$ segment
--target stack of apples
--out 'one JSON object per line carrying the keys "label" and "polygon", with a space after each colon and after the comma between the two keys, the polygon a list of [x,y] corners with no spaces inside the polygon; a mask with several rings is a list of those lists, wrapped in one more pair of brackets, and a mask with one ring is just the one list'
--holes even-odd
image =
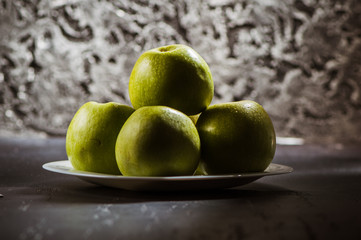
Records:
{"label": "stack of apples", "polygon": [[66,149],[68,157],[74,168],[78,170],[110,174],[121,174],[125,176],[166,176],[222,174],[238,174],[248,172],[263,172],[271,162],[275,153],[275,132],[271,119],[261,105],[251,100],[246,100],[210,105],[214,94],[214,84],[209,67],[203,58],[192,48],[181,44],[176,44],[157,48],[144,52],[136,62],[130,76],[129,83],[129,98],[133,107],[113,102],[105,103],[87,102],[77,112],[69,125],[66,137]]}

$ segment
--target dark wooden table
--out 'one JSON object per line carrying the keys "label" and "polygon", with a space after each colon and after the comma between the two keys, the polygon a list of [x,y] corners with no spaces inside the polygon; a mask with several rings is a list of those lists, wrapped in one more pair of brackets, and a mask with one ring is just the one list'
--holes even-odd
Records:
{"label": "dark wooden table", "polygon": [[139,239],[320,239],[361,239],[361,151],[358,146],[325,146],[315,145],[293,146],[278,146],[274,162],[294,167],[294,173],[262,178],[255,182],[238,188],[212,191],[160,193],[150,192],[134,192],[97,186],[84,182],[77,178],[46,171],[41,167],[45,162],[66,159],[65,140],[61,138],[53,139],[0,139],[0,239]]}

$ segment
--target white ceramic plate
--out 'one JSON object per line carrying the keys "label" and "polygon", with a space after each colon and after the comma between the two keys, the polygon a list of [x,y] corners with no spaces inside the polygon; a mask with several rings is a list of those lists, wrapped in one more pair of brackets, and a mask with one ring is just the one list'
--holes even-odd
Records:
{"label": "white ceramic plate", "polygon": [[82,171],[75,170],[67,159],[60,161],[50,162],[43,165],[43,168],[49,171],[69,175],[75,176],[85,181],[99,185],[129,190],[142,191],[177,191],[200,190],[230,188],[243,185],[254,181],[262,177],[282,174],[289,173],[293,171],[291,167],[283,165],[271,163],[269,167],[264,172],[254,173],[248,173],[233,175],[218,175],[196,176],[181,176],[159,177],[128,177],[120,175],[113,175]]}

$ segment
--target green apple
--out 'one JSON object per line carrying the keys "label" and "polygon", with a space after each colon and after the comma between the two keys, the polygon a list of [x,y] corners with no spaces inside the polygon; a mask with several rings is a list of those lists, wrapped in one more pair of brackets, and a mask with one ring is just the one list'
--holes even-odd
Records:
{"label": "green apple", "polygon": [[266,169],[273,159],[276,147],[275,140],[275,131],[270,117],[261,105],[253,101],[247,100],[242,101],[216,104],[211,106],[201,114],[196,124],[201,141],[202,150],[201,157],[203,166],[201,167],[209,174],[226,174],[250,172],[260,172]]}
{"label": "green apple", "polygon": [[128,176],[166,176],[193,175],[199,163],[200,151],[200,139],[196,128],[193,122],[188,116],[177,110],[164,106],[146,106],[136,110],[124,124],[117,138],[115,150],[116,158],[118,166],[123,175]]}
{"label": "green apple", "polygon": [[183,112],[188,115],[194,115],[199,113],[205,109],[211,103],[214,92],[214,86],[212,76],[209,67],[203,58],[194,50],[190,47],[179,44],[154,48],[143,53],[136,62],[130,76],[129,83],[129,92],[130,100],[134,108],[137,109],[143,106],[152,106],[157,105],[168,106]]}
{"label": "green apple", "polygon": [[188,117],[193,121],[193,122],[195,125],[200,115],[200,113],[196,115],[192,115]]}
{"label": "green apple", "polygon": [[124,123],[134,111],[134,109],[128,106],[112,102],[103,104],[94,102],[89,102],[81,106],[74,116],[68,128],[66,136],[66,151],[69,159],[75,169],[85,171],[112,174],[121,174],[117,166],[115,155],[115,143],[120,130]]}
{"label": "green apple", "polygon": [[199,164],[194,174],[195,175],[208,175],[208,174],[205,169],[204,162],[205,161],[200,160]]}

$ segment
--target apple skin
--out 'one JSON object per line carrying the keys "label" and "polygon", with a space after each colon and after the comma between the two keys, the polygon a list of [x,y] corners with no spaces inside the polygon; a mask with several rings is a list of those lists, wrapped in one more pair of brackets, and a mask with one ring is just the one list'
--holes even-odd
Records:
{"label": "apple skin", "polygon": [[202,168],[204,169],[203,174],[235,174],[247,172],[262,172],[267,168],[273,159],[276,147],[275,131],[271,120],[267,113],[262,106],[253,101],[247,100],[242,101],[216,104],[211,106],[201,114],[196,124],[201,141],[202,150],[201,154]]}
{"label": "apple skin", "polygon": [[124,176],[168,176],[193,175],[199,163],[200,151],[200,139],[196,128],[191,119],[180,111],[164,106],[146,106],[136,110],[125,123],[118,136],[116,144],[116,159],[120,170]]}
{"label": "apple skin", "polygon": [[121,174],[117,166],[115,156],[115,143],[120,130],[124,123],[134,111],[134,109],[128,106],[112,102],[102,104],[94,102],[87,102],[77,111],[69,125],[66,136],[66,151],[69,159],[75,169],[85,171],[110,174]]}
{"label": "apple skin", "polygon": [[190,47],[180,44],[176,44],[152,49],[145,52],[138,58],[131,73],[129,81],[129,92],[130,100],[134,108],[137,109],[143,106],[153,106],[157,105],[166,106],[176,109],[188,115],[194,115],[199,113],[208,107],[212,100],[214,92],[214,86],[212,76],[209,67],[203,58],[194,50]]}

